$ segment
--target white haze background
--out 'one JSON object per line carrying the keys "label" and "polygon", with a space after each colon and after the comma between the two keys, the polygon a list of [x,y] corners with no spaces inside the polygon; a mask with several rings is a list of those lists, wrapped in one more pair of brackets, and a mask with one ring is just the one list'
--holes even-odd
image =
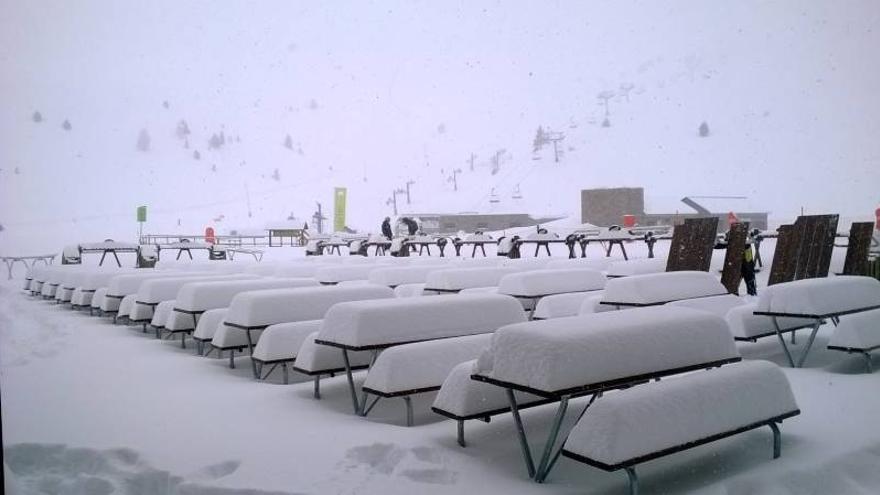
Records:
{"label": "white haze background", "polygon": [[[134,210],[141,203],[150,206],[148,232],[199,233],[209,224],[220,230],[258,228],[293,214],[306,221],[319,200],[331,216],[333,186],[349,189],[348,225],[375,232],[392,191],[411,179],[414,203],[401,211],[515,211],[579,215],[579,190],[587,187],[645,186],[649,212],[683,210],[679,197],[702,194],[748,195],[751,208],[770,211],[772,218],[789,222],[800,209],[868,218],[880,202],[880,56],[880,3],[875,1],[619,2],[233,2],[1,1],[0,9],[0,251],[55,250],[65,243],[105,239],[132,240],[137,231]],[[544,149],[541,160],[532,160],[532,141],[538,126],[566,133],[560,164]],[[181,118],[190,125],[189,150],[174,132]],[[598,93],[613,90],[607,129]],[[150,150],[138,152],[136,144],[141,128],[150,133]],[[208,138],[222,131],[228,142],[218,150],[208,149]],[[499,173],[491,174],[490,157],[504,149]],[[696,127],[706,120],[712,135],[700,139]],[[458,167],[458,192],[448,179]],[[502,203],[488,203],[492,187]],[[510,198],[519,183],[523,199]],[[282,146],[288,134],[294,149]],[[620,85],[633,87],[626,98]],[[467,161],[475,153],[474,172]]]}

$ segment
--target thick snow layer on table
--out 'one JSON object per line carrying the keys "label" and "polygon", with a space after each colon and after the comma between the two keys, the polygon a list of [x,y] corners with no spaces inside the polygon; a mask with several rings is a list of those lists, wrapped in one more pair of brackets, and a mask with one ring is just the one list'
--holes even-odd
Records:
{"label": "thick snow layer on table", "polygon": [[469,234],[464,237],[463,241],[471,241],[473,242],[480,241],[484,242],[489,241],[493,241],[492,236],[487,234]]}
{"label": "thick snow layer on table", "polygon": [[102,287],[107,287],[112,279],[119,275],[132,273],[135,269],[118,269],[116,270],[100,270],[89,273],[82,281],[80,287],[85,290],[95,290]]}
{"label": "thick snow layer on table", "polygon": [[582,268],[600,271],[606,271],[612,263],[612,258],[571,258],[569,259],[560,259],[550,260],[545,267],[547,269],[555,269]]}
{"label": "thick snow layer on table", "polygon": [[[236,328],[230,327],[222,323],[217,326],[211,342],[212,346],[219,349],[227,349],[232,348],[243,347],[248,346],[247,331]],[[262,330],[251,330],[250,336],[253,342],[260,338]]]}
{"label": "thick snow layer on table", "polygon": [[249,275],[237,275],[192,274],[188,275],[167,278],[151,279],[143,282],[138,289],[137,296],[137,301],[148,303],[157,303],[162,301],[176,298],[179,291],[182,287],[188,283],[207,281],[258,280],[257,276]]}
{"label": "thick snow layer on table", "polygon": [[596,291],[596,294],[589,295],[582,303],[577,313],[579,315],[584,315],[612,311],[617,310],[614,306],[601,304],[601,302],[604,298],[604,291]]}
{"label": "thick snow layer on table", "polygon": [[501,266],[507,258],[503,257],[486,257],[474,258],[460,257],[458,258],[453,258],[450,262],[450,268],[470,268],[493,267]]}
{"label": "thick snow layer on table", "polygon": [[558,269],[552,270],[544,269],[506,275],[500,281],[498,287],[498,293],[519,296],[532,297],[563,293],[599,290],[605,287],[606,281],[605,275],[600,272],[588,269]]}
{"label": "thick snow layer on table", "polygon": [[273,276],[278,277],[303,278],[313,278],[319,269],[329,266],[327,263],[298,263],[296,264],[284,265],[278,266],[274,272]]}
{"label": "thick snow layer on table", "polygon": [[796,411],[798,407],[787,378],[778,366],[766,361],[745,361],[710,370],[641,385],[602,397],[596,401],[571,432],[565,444],[566,450],[606,464],[615,464],[733,430]]}
{"label": "thick snow layer on table", "polygon": [[[136,294],[129,294],[124,296],[122,300],[116,300],[120,302],[119,303],[117,309],[117,317],[128,317],[132,308],[133,309],[136,298]],[[105,297],[105,301],[107,300]]]}
{"label": "thick snow layer on table", "polygon": [[388,287],[370,284],[361,286],[322,286],[257,290],[239,293],[232,298],[226,318],[226,322],[244,326],[263,326],[278,323],[308,320],[322,319],[329,308],[340,302],[376,299],[394,298],[394,292]]}
{"label": "thick snow layer on table", "polygon": [[477,287],[462,289],[459,293],[463,295],[472,294],[481,294],[490,293],[494,294],[498,293],[498,287]]}
{"label": "thick snow layer on table", "polygon": [[[320,332],[313,332],[307,336],[295,354],[296,356],[295,369],[308,373],[317,373],[343,370],[345,366],[342,351],[337,348],[318,344],[314,341],[318,338]],[[356,351],[347,353],[352,367],[369,365],[372,355],[372,351]]]}
{"label": "thick snow layer on table", "polygon": [[396,297],[413,297],[422,296],[425,283],[411,283],[409,284],[403,284],[399,285],[394,288],[394,292]]}
{"label": "thick snow layer on table", "polygon": [[854,314],[842,316],[838,325],[834,331],[828,345],[831,346],[858,349],[868,349],[880,347],[880,310],[873,310]]}
{"label": "thick snow layer on table", "polygon": [[596,383],[738,357],[739,353],[725,321],[716,315],[692,309],[661,306],[538,321],[506,326],[496,331],[489,349],[479,359],[480,373],[496,379],[550,392]]}
{"label": "thick snow layer on table", "polygon": [[536,305],[533,318],[538,319],[546,319],[573,316],[578,315],[581,306],[588,297],[597,297],[601,299],[603,291],[590,291],[588,292],[575,292],[551,295],[541,298]]}
{"label": "thick snow layer on table", "polygon": [[353,347],[398,344],[417,341],[492,332],[501,326],[526,320],[521,305],[516,299],[506,296],[491,294],[474,294],[443,297],[414,297],[340,303],[332,307],[326,314],[319,339]]}
{"label": "thick snow layer on table", "polygon": [[658,258],[651,258],[649,259],[636,259],[612,262],[608,267],[606,271],[609,277],[624,277],[663,272],[666,270],[667,260]]}
{"label": "thick snow layer on table", "polygon": [[700,271],[677,271],[618,278],[609,280],[605,288],[605,301],[636,304],[649,304],[664,303],[669,301],[726,294],[726,290],[718,278],[709,273]]}
{"label": "thick snow layer on table", "polygon": [[516,258],[514,259],[502,258],[501,266],[508,268],[512,268],[518,271],[540,270],[545,268],[552,259],[549,257],[545,257],[539,258],[532,257],[528,258]]}
{"label": "thick snow layer on table", "polygon": [[306,337],[317,332],[320,328],[322,320],[311,320],[281,323],[268,326],[263,332],[255,347],[253,356],[257,359],[264,361],[287,360],[297,358],[297,354]]}
{"label": "thick snow layer on table", "polygon": [[184,315],[173,311],[174,304],[177,302],[173,300],[166,300],[158,303],[153,312],[151,323],[152,327],[164,328],[170,317],[174,316],[176,320],[180,316]]}
{"label": "thick snow layer on table", "polygon": [[[432,407],[461,417],[465,417],[509,408],[509,403],[505,389],[489,384],[471,379],[477,360],[470,360],[456,365],[449,373],[444,381],[434,401]],[[519,405],[525,405],[543,399],[534,395],[516,391],[515,395]]]}
{"label": "thick snow layer on table", "polygon": [[[669,303],[670,306],[688,307],[709,312],[725,318],[734,337],[749,339],[775,332],[775,328],[771,317],[758,315],[753,315],[757,304],[748,302],[741,297],[730,294],[725,295],[676,301]],[[776,319],[781,331],[811,324],[814,320],[809,319],[781,317]]]}
{"label": "thick snow layer on table", "polygon": [[361,263],[353,264],[349,263],[338,266],[331,266],[323,267],[316,271],[314,278],[322,283],[329,284],[352,280],[367,280],[371,272],[379,268],[373,263]]}
{"label": "thick snow layer on table", "polygon": [[436,265],[411,265],[407,266],[391,266],[378,268],[370,273],[368,279],[372,283],[392,287],[404,284],[417,283],[422,283],[426,282],[428,274],[439,269]]}
{"label": "thick snow layer on table", "polygon": [[199,316],[197,324],[192,336],[201,340],[211,340],[215,334],[217,329],[223,321],[228,311],[228,308],[217,308],[215,309],[207,310]]}
{"label": "thick snow layer on table", "polygon": [[559,239],[559,235],[553,232],[549,232],[547,233],[533,233],[529,234],[524,237],[525,240],[534,241],[544,241],[555,240]]}
{"label": "thick snow layer on table", "polygon": [[518,270],[506,267],[480,267],[476,268],[452,268],[433,271],[427,277],[425,290],[432,290],[455,291],[468,288],[497,286],[503,276],[513,273],[517,273]]}
{"label": "thick snow layer on table", "polygon": [[364,384],[364,388],[386,393],[391,393],[440,386],[454,367],[463,362],[476,359],[489,343],[492,334],[482,334],[401,345],[383,351],[370,369]]}
{"label": "thick snow layer on table", "polygon": [[760,292],[756,311],[812,315],[820,315],[836,313],[867,307],[880,305],[880,281],[869,277],[855,276],[838,276],[834,277],[807,279],[773,285]]}
{"label": "thick snow layer on table", "polygon": [[228,306],[235,296],[243,292],[267,289],[317,286],[317,282],[313,279],[299,278],[261,278],[250,280],[204,281],[185,283],[178,292],[176,298],[177,304],[174,308],[189,311],[200,311]]}

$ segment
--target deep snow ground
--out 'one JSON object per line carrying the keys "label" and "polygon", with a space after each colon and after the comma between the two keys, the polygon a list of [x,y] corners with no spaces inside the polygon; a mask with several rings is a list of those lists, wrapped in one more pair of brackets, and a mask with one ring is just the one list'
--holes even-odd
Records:
{"label": "deep snow ground", "polygon": [[[5,471],[11,482],[6,493],[263,495],[267,494],[324,493],[493,493],[528,494],[624,493],[626,477],[621,473],[606,473],[563,458],[543,487],[526,479],[509,417],[499,415],[489,424],[471,422],[466,427],[469,446],[463,450],[454,443],[455,424],[429,412],[432,393],[415,400],[416,426],[405,428],[403,401],[382,400],[368,419],[353,417],[343,376],[322,382],[323,401],[313,400],[310,380],[284,386],[276,375],[266,383],[254,382],[243,358],[235,371],[226,367],[226,360],[199,358],[170,341],[157,341],[134,327],[120,326],[23,295],[19,279],[0,285],[0,386],[2,402]],[[831,329],[823,327],[804,369],[786,370],[803,413],[783,424],[783,456],[772,461],[770,430],[757,430],[639,466],[643,493],[782,494],[873,493],[880,491],[880,431],[875,426],[880,413],[880,373],[864,375],[861,358],[823,350]],[[524,411],[524,422],[538,449],[556,408],[544,406]],[[782,365],[784,358],[776,341],[769,339],[738,346],[746,359],[769,359]],[[773,246],[768,244],[764,253],[768,263]]]}

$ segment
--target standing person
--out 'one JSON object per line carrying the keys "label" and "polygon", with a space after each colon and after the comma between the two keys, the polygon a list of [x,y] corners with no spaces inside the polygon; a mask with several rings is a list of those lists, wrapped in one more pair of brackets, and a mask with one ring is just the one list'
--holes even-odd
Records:
{"label": "standing person", "polygon": [[408,217],[402,217],[401,222],[405,224],[407,228],[408,234],[410,236],[414,236],[418,231],[418,224],[412,219]]}
{"label": "standing person", "polygon": [[384,237],[385,237],[389,240],[393,239],[393,234],[392,229],[390,223],[390,217],[385,217],[385,218],[381,225],[381,231]]}
{"label": "standing person", "polygon": [[755,270],[755,259],[753,253],[751,239],[747,240],[745,248],[743,252],[743,259],[741,269],[742,277],[746,285],[747,293],[752,296],[756,296],[757,294]]}

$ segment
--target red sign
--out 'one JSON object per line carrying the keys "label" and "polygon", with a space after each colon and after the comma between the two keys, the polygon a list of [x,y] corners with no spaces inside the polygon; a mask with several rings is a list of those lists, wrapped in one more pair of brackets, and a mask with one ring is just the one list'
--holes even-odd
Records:
{"label": "red sign", "polygon": [[215,242],[215,232],[213,228],[211,227],[206,227],[205,231],[205,235],[204,235],[206,244],[207,243],[214,244]]}

